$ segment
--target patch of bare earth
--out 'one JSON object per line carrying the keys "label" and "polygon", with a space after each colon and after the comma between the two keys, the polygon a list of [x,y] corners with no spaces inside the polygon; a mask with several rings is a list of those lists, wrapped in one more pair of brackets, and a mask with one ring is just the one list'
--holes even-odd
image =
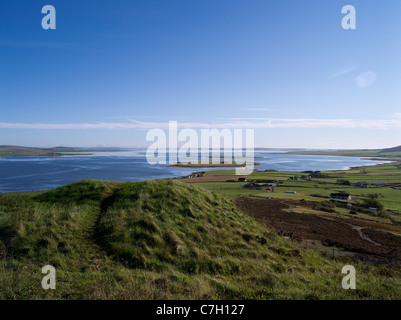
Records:
{"label": "patch of bare earth", "polygon": [[341,248],[346,251],[351,252],[361,259],[394,263],[401,263],[401,237],[395,235],[391,233],[372,228],[375,224],[356,219],[338,218],[334,216],[326,217],[310,214],[291,212],[289,208],[302,205],[301,201],[270,199],[260,199],[243,196],[236,200],[236,205],[246,213],[275,230],[281,235],[300,241],[317,240],[326,246]]}

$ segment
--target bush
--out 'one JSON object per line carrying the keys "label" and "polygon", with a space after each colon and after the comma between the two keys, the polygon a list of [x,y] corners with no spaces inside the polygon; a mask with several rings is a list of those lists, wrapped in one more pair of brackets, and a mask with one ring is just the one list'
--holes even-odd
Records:
{"label": "bush", "polygon": [[351,182],[349,180],[337,179],[337,183],[340,185],[345,185],[350,186],[351,184]]}
{"label": "bush", "polygon": [[364,208],[375,208],[379,211],[382,211],[384,208],[383,204],[378,201],[377,199],[373,198],[368,198],[370,199],[365,199],[362,204]]}
{"label": "bush", "polygon": [[377,214],[379,217],[384,218],[389,218],[390,216],[388,212],[384,211],[378,211]]}
{"label": "bush", "polygon": [[321,202],[316,204],[314,207],[315,210],[326,211],[324,212],[334,213],[336,212],[334,208],[335,208],[335,204],[334,203],[325,201],[326,202]]}
{"label": "bush", "polygon": [[306,173],[310,175],[313,178],[327,178],[328,176],[327,174],[323,173],[320,171],[304,171],[301,173]]}

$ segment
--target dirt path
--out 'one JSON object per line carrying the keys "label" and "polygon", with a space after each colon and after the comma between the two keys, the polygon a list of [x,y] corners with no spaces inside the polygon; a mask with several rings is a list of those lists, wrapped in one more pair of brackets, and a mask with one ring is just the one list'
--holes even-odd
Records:
{"label": "dirt path", "polygon": [[81,228],[75,236],[79,241],[79,245],[76,249],[79,253],[81,259],[82,267],[94,271],[100,271],[102,265],[105,265],[104,261],[109,261],[105,264],[110,264],[110,265],[114,263],[107,254],[96,241],[96,236],[97,224],[101,208],[96,208],[88,213],[85,217],[81,224]]}
{"label": "dirt path", "polygon": [[376,242],[369,238],[369,236],[368,236],[361,231],[364,230],[357,227],[359,226],[352,225],[350,224],[351,227],[353,227],[353,229],[357,230],[359,234],[362,239],[368,241],[377,246],[381,246],[381,244]]}

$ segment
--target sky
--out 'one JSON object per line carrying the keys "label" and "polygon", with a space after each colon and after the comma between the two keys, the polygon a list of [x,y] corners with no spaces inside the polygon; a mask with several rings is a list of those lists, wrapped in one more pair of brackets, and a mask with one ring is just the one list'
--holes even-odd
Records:
{"label": "sky", "polygon": [[[380,148],[401,145],[401,1],[397,0],[305,0],[250,0],[120,0],[108,1],[68,0],[1,0],[0,5],[0,144],[43,147],[62,146],[93,147],[98,146],[147,147],[146,134],[152,128],[165,129],[169,121],[177,121],[180,128],[255,129],[255,146],[271,148]],[[342,29],[342,7],[351,4],[356,8],[356,30]],[[56,30],[42,29],[42,8],[51,4],[56,10]]]}

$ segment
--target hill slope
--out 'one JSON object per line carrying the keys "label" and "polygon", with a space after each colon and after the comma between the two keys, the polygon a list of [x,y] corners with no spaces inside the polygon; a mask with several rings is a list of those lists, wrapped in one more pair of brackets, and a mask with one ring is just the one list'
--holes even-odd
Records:
{"label": "hill slope", "polygon": [[[342,267],[350,262],[326,257],[282,238],[239,210],[230,200],[206,190],[176,181],[154,181],[131,183],[92,181],[82,181],[50,191],[33,194],[4,195],[0,197],[0,279],[5,280],[0,282],[0,299],[115,299],[284,299],[322,299],[401,298],[399,288],[401,276],[398,269],[352,262],[358,271],[358,290],[348,291],[341,289]],[[55,266],[57,271],[57,289],[45,291],[40,286],[42,267],[48,264]]]}
{"label": "hill slope", "polygon": [[72,153],[76,153],[76,155],[83,155],[83,152],[91,152],[112,151],[117,151],[117,149],[91,149],[77,148],[63,147],[45,148],[41,148],[25,147],[9,145],[0,145],[0,156],[61,156],[65,153],[71,154]]}
{"label": "hill slope", "polygon": [[401,152],[401,146],[398,146],[396,147],[384,149],[380,152],[383,153],[388,153],[397,152]]}

